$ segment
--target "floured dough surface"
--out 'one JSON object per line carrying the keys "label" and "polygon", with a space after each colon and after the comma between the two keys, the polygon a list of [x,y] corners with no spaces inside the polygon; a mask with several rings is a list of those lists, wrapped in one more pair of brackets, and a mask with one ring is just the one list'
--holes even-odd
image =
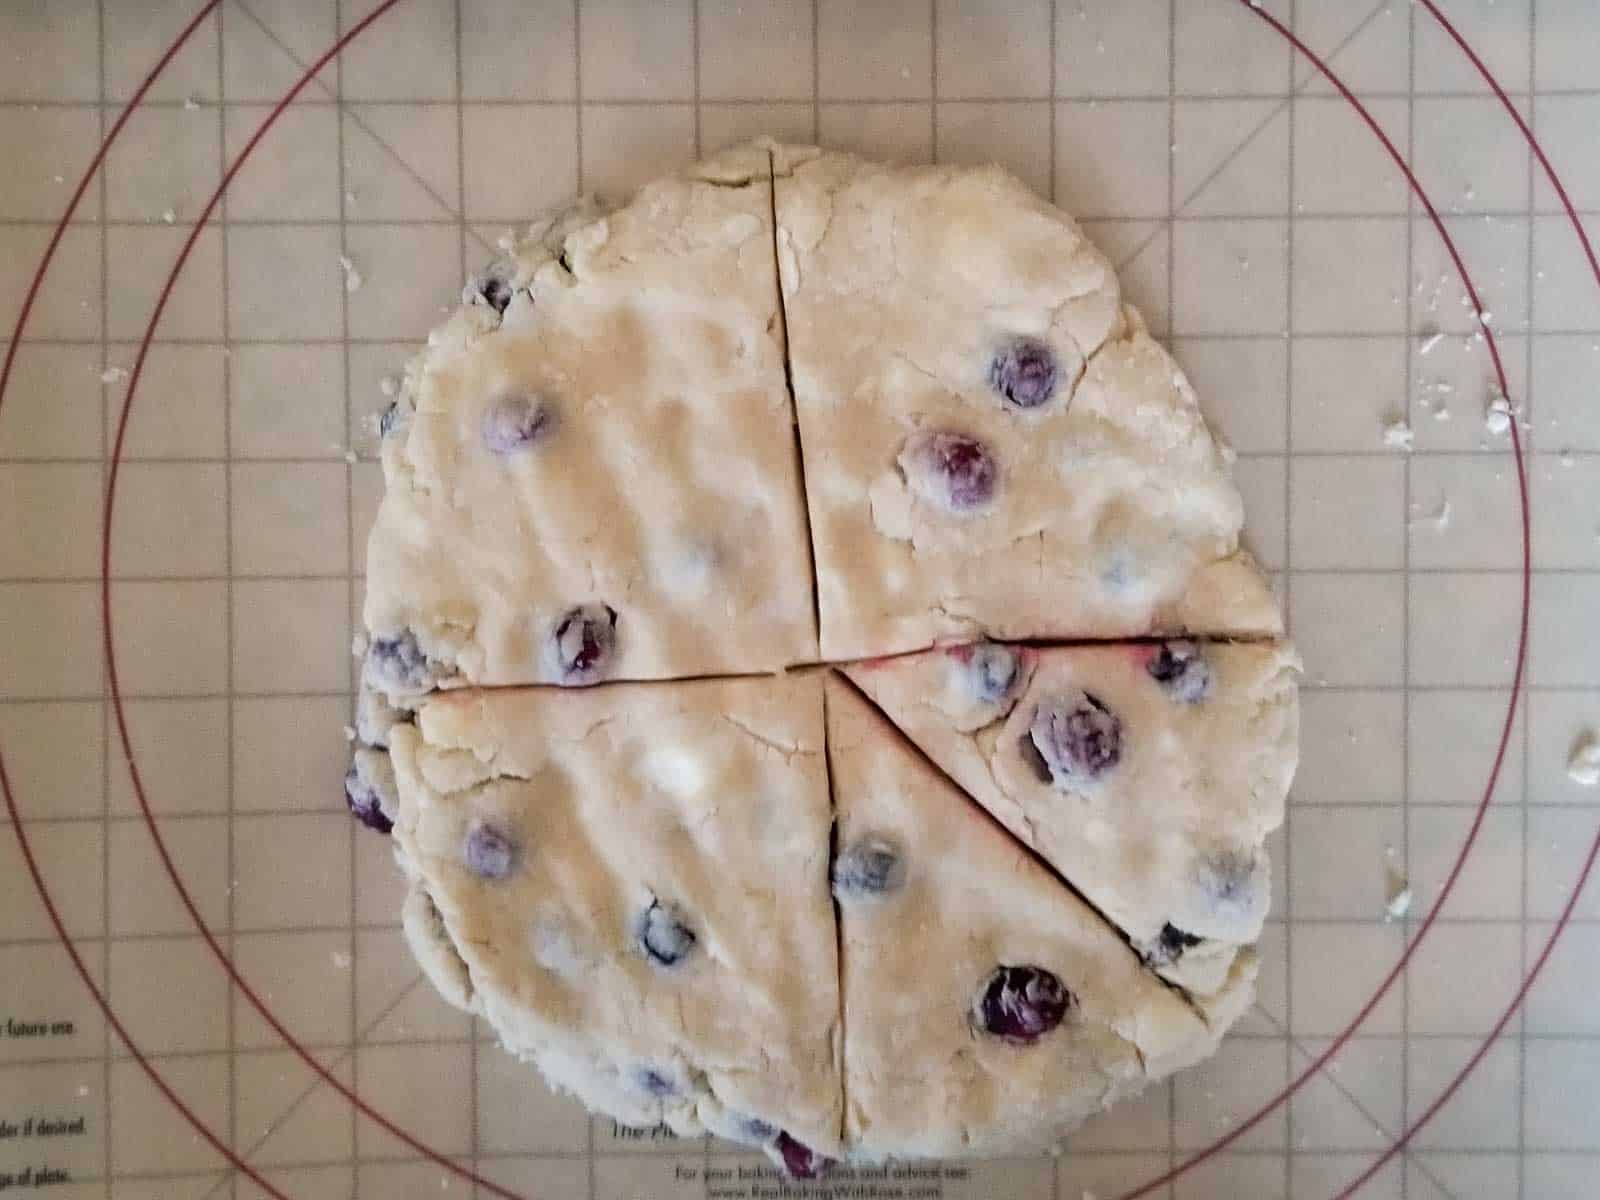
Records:
{"label": "floured dough surface", "polygon": [[609,213],[585,205],[535,226],[410,366],[381,443],[386,490],[368,546],[365,620],[373,646],[368,674],[391,698],[457,684],[576,683],[770,670],[817,656],[814,607],[774,269],[769,156],[746,150],[645,187],[627,206]]}
{"label": "floured dough surface", "polygon": [[[849,685],[831,674],[827,694],[830,762],[838,817],[835,887],[841,917],[847,1138],[870,1156],[990,1155],[1035,1148],[1151,1080],[1210,1054],[1223,1031],[1147,970],[1124,942],[930,765]],[[1227,987],[1228,1020],[1249,1001],[1254,961],[1242,962]],[[1009,986],[1015,994],[1009,1015],[998,998]]]}
{"label": "floured dough surface", "polygon": [[708,1130],[745,1142],[770,1143],[781,1133],[823,1154],[840,1153],[839,1006],[834,922],[828,884],[830,812],[824,755],[822,681],[815,676],[690,683],[668,688],[624,684],[572,693],[551,688],[444,694],[421,705],[417,723],[390,730],[402,803],[394,831],[398,854],[414,881],[404,923],[417,955],[448,998],[486,1016],[510,1052],[536,1062],[550,1081],[627,1124],[666,1123],[685,1136]]}
{"label": "floured dough surface", "polygon": [[1121,299],[1113,269],[1070,217],[1046,204],[999,168],[889,167],[844,155],[785,148],[775,182],[778,250],[817,570],[822,656],[835,661],[975,638],[1114,638],[1188,629],[1211,633],[1276,633],[1276,606],[1258,573],[1238,549],[1242,504],[1186,378]]}
{"label": "floured dough surface", "polygon": [[1172,642],[1039,649],[993,644],[951,648],[848,666],[847,673],[921,749],[1022,842],[1038,852],[1119,928],[1164,975],[1203,995],[1223,985],[1238,948],[1257,939],[1270,900],[1270,872],[1263,839],[1282,822],[1286,794],[1297,762],[1297,656],[1287,645]]}

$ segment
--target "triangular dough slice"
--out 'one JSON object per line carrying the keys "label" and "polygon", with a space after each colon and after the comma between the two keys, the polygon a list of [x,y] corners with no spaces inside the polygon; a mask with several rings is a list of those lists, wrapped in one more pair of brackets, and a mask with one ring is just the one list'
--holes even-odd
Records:
{"label": "triangular dough slice", "polygon": [[628,206],[606,214],[589,204],[538,224],[468,292],[468,301],[408,367],[396,407],[385,416],[382,457],[387,488],[368,544],[365,620],[371,635],[368,675],[393,698],[443,684],[580,683],[769,670],[817,656],[810,566],[772,247],[770,159],[764,150],[746,149],[646,186]]}
{"label": "triangular dough slice", "polygon": [[1171,642],[1038,649],[983,643],[855,664],[847,673],[937,765],[1074,885],[1166,976],[1204,997],[1221,987],[1240,946],[1257,940],[1271,888],[1263,838],[1280,823],[1297,759],[1297,656],[1290,645]]}
{"label": "triangular dough slice", "polygon": [[682,1136],[709,1131],[793,1157],[797,1146],[837,1156],[841,1126],[836,927],[829,892],[830,804],[824,763],[822,680],[815,675],[660,686],[622,684],[571,692],[545,688],[442,693],[421,704],[417,723],[389,731],[401,803],[394,831],[398,856],[415,883],[405,923],[420,960],[446,997],[487,1017],[510,1052],[537,1063],[551,1083],[627,1124],[667,1123]]}
{"label": "triangular dough slice", "polygon": [[1250,999],[1254,959],[1237,963],[1224,1005],[1208,1020],[1150,972],[1111,928],[934,769],[848,684],[830,673],[827,692],[830,766],[837,816],[834,892],[840,909],[844,1035],[846,1140],[859,1158],[987,1155],[1030,1149],[1052,1141],[1078,1122],[1156,1079],[1211,1054],[1223,1029]]}
{"label": "triangular dough slice", "polygon": [[1271,593],[1239,543],[1243,508],[1223,449],[1211,438],[1188,380],[1121,299],[1112,266],[1072,221],[998,168],[891,167],[805,148],[776,148],[778,257],[817,571],[823,658],[834,660],[909,650],[983,635],[1005,638],[1114,638],[1159,633],[1272,634],[1282,625]]}

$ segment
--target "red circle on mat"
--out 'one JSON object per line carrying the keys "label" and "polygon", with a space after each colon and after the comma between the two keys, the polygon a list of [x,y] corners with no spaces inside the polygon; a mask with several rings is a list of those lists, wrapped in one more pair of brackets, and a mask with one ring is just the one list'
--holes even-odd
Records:
{"label": "red circle on mat", "polygon": [[[123,716],[110,614],[110,529],[126,425],[154,330],[194,243],[231,180],[288,104],[336,54],[399,1],[385,0],[313,63],[263,122],[230,167],[194,225],[158,299],[136,357],[110,463],[102,536],[102,620],[110,696],[143,817],[165,868],[198,931],[240,992],[307,1065],[362,1113],[426,1159],[494,1195],[517,1200],[516,1194],[476,1175],[398,1128],[332,1075],[304,1049],[247,984],[199,914],[167,850],[146,799]],[[1510,427],[1519,486],[1523,535],[1522,600],[1515,674],[1500,744],[1473,821],[1436,904],[1380,987],[1328,1049],[1273,1099],[1218,1140],[1159,1177],[1126,1194],[1123,1200],[1145,1196],[1224,1148],[1288,1099],[1350,1038],[1403,971],[1443,907],[1472,849],[1500,771],[1524,674],[1531,574],[1527,482],[1516,422]],[[60,940],[115,1032],[157,1087],[213,1148],[269,1195],[288,1200],[190,1111],[134,1043],[89,973],[62,922],[33,854],[0,756],[0,784],[31,877]],[[62,234],[113,140],[170,60],[221,1],[212,0],[191,21],[157,63],[116,121],[77,187],[31,282],[0,373],[0,404],[31,308]],[[1249,0],[1238,0],[1282,36],[1335,86],[1382,142],[1434,223],[1475,306],[1479,298],[1463,263],[1426,194],[1402,156],[1343,82],[1281,22]],[[1486,69],[1430,0],[1420,0],[1484,76],[1517,123],[1561,197],[1600,283],[1600,268],[1574,211],[1537,141]],[[1573,903],[1600,849],[1598,836],[1549,940],[1484,1046],[1499,1033],[1524,997],[1570,917]],[[1341,1196],[1351,1194],[1406,1144],[1475,1066],[1481,1052],[1467,1063],[1441,1095]],[[1503,394],[1509,394],[1494,335],[1487,327],[1484,335]]]}

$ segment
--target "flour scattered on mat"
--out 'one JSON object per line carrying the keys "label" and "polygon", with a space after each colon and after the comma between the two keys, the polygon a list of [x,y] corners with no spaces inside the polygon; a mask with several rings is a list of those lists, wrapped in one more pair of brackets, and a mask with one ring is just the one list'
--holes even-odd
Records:
{"label": "flour scattered on mat", "polygon": [[1567,766],[1568,777],[1580,786],[1589,787],[1600,786],[1600,733],[1590,729],[1580,734],[1570,753]]}
{"label": "flour scattered on mat", "polygon": [[344,970],[349,969],[352,963],[352,957],[350,953],[346,951],[333,951],[330,956],[332,963],[337,969]]}
{"label": "flour scattered on mat", "polygon": [[121,383],[129,378],[129,373],[126,369],[119,366],[109,366],[99,373],[99,377],[102,384],[111,385]]}
{"label": "flour scattered on mat", "polygon": [[1386,419],[1382,433],[1383,444],[1389,448],[1408,452],[1414,449],[1414,431],[1404,418],[1398,415],[1392,415]]}
{"label": "flour scattered on mat", "polygon": [[339,262],[344,274],[346,292],[352,294],[360,290],[364,282],[364,277],[353,261],[348,256],[340,255]]}

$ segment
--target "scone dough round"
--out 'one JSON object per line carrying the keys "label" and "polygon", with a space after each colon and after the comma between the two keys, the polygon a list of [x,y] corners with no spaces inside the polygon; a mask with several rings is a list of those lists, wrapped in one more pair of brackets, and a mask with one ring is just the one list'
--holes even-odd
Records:
{"label": "scone dough round", "polygon": [[392,834],[407,886],[401,924],[418,963],[445,1000],[488,1021],[506,1048],[600,1113],[761,1146],[791,1175],[813,1178],[833,1160],[1007,1153],[1043,1146],[1106,1105],[1207,1056],[1251,1000],[1270,877],[1263,841],[1280,823],[1296,756],[1295,659],[1267,581],[1240,543],[1242,500],[1185,375],[1123,298],[1112,266],[1075,223],[998,168],[902,167],[758,141],[647,186],[620,207],[586,200],[537,222],[479,277],[413,362],[379,428],[385,491],[368,544],[361,675],[348,799],[365,824]]}

